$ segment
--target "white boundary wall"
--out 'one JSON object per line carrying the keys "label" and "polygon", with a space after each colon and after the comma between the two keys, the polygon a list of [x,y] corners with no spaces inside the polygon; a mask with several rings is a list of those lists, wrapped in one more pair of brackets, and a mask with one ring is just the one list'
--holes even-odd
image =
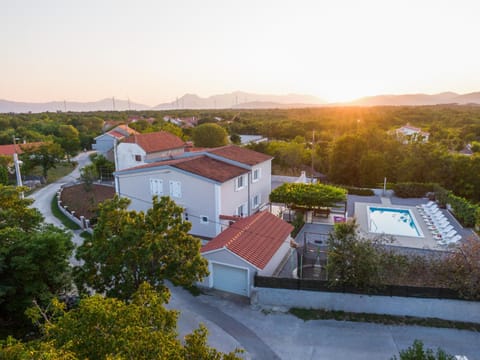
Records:
{"label": "white boundary wall", "polygon": [[447,320],[480,323],[480,302],[443,299],[433,299],[405,297],[372,296],[366,295],[311,291],[267,288],[254,287],[251,293],[251,304],[262,307],[293,307],[331,310],[361,313],[382,314],[402,316],[411,316],[425,318],[437,318]]}

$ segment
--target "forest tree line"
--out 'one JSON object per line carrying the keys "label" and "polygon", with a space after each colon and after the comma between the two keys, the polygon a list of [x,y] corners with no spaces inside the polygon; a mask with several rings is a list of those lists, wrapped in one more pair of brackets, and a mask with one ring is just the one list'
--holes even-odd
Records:
{"label": "forest tree line", "polygon": [[[265,136],[270,141],[251,146],[255,150],[274,155],[274,173],[297,174],[302,170],[326,175],[330,183],[363,187],[374,187],[382,183],[385,176],[390,183],[411,181],[420,182],[435,182],[459,195],[476,202],[480,201],[480,158],[477,152],[480,148],[480,106],[438,106],[367,107],[331,107],[296,109],[244,110],[197,110],[102,112],[76,113],[0,114],[0,144],[11,144],[13,136],[22,141],[51,141],[60,145],[65,153],[70,156],[83,149],[90,149],[95,137],[102,134],[104,121],[114,121],[125,124],[132,115],[139,120],[128,125],[142,133],[163,130],[169,131],[186,140],[191,140],[193,129],[181,128],[163,120],[164,116],[179,117],[195,116],[200,119],[198,124],[215,123],[224,128],[233,140],[237,142],[239,134],[252,134]],[[425,143],[420,141],[404,144],[395,137],[394,130],[406,124],[410,124],[430,133],[429,141]],[[471,157],[460,153],[469,144],[474,153]]]}

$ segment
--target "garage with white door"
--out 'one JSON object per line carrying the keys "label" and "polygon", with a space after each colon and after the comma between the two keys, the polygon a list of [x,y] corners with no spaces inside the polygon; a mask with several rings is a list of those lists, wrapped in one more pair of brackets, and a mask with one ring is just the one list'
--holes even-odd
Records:
{"label": "garage with white door", "polygon": [[212,283],[213,281],[212,287],[216,289],[233,293],[245,296],[249,296],[248,287],[249,289],[248,273],[248,269],[245,268],[235,267],[229,265],[212,262],[211,265]]}
{"label": "garage with white door", "polygon": [[208,260],[210,275],[198,285],[249,297],[251,288],[253,287],[255,274],[266,276],[271,276],[288,253],[290,249],[290,236],[293,226],[265,210],[250,216],[239,219],[232,225],[202,247],[201,252],[203,257]]}

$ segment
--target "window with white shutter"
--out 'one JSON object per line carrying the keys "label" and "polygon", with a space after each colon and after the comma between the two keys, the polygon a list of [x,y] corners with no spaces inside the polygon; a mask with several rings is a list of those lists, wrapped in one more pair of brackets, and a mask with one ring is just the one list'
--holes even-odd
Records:
{"label": "window with white shutter", "polygon": [[150,179],[150,192],[152,196],[156,195],[158,196],[162,196],[163,194],[163,181],[160,179]]}
{"label": "window with white shutter", "polygon": [[169,182],[170,188],[170,197],[175,198],[180,198],[182,197],[181,182],[179,181],[171,181]]}

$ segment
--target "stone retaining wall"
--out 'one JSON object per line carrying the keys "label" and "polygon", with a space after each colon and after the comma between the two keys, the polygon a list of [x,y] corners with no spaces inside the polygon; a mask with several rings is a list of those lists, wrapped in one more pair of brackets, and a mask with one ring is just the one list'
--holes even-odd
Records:
{"label": "stone retaining wall", "polygon": [[410,298],[338,293],[267,288],[254,287],[251,293],[251,304],[263,307],[307,308],[361,313],[382,314],[401,316],[411,316],[425,318],[437,318],[446,320],[467,322],[480,323],[480,302],[444,299]]}

